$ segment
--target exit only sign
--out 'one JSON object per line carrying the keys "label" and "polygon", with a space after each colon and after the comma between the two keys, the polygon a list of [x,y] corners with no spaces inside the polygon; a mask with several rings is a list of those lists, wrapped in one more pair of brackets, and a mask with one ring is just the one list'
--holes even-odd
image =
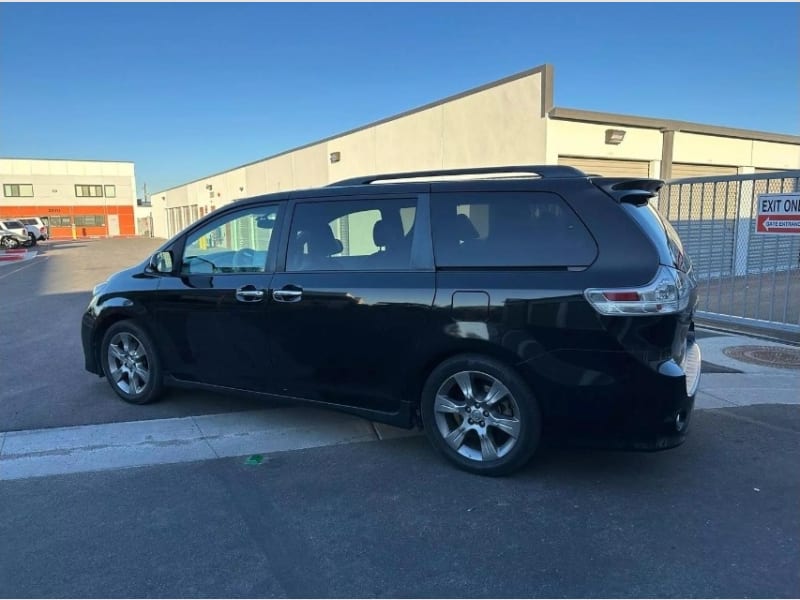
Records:
{"label": "exit only sign", "polygon": [[782,194],[759,194],[758,199],[756,233],[784,234],[800,234],[800,193],[786,193]]}

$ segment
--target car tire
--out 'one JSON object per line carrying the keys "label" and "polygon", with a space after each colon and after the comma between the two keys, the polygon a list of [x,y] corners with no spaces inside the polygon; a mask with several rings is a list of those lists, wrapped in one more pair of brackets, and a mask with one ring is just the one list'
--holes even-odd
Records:
{"label": "car tire", "polygon": [[142,327],[130,320],[125,320],[113,324],[104,334],[100,349],[100,360],[105,375],[113,391],[126,402],[139,405],[151,403],[159,399],[163,391],[163,382],[161,362],[151,337]]}
{"label": "car tire", "polygon": [[37,244],[37,240],[36,236],[32,233],[29,232],[30,245],[32,246],[36,246]]}
{"label": "car tire", "polygon": [[541,435],[541,415],[539,405],[531,389],[514,369],[495,359],[479,355],[461,355],[446,360],[433,370],[423,388],[420,408],[425,432],[431,444],[444,456],[458,467],[472,473],[490,476],[508,475],[527,464],[538,447]]}

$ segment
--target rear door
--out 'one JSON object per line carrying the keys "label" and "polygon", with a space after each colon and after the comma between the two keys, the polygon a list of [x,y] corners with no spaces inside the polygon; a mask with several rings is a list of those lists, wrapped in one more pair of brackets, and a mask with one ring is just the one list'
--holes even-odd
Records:
{"label": "rear door", "polygon": [[277,370],[282,380],[282,393],[328,403],[395,413],[401,410],[402,392],[419,346],[425,340],[435,284],[428,219],[428,194],[396,194],[388,196],[357,196],[297,200],[288,230],[285,271],[275,273],[273,291]]}

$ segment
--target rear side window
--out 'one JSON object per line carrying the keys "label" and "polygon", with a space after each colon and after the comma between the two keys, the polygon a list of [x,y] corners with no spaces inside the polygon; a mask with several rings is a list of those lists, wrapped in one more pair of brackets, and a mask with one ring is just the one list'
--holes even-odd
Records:
{"label": "rear side window", "polygon": [[286,271],[336,271],[345,270],[364,271],[410,269],[411,249],[416,211],[416,199],[385,199],[381,200],[337,200],[297,203],[292,221],[286,267]]}
{"label": "rear side window", "polygon": [[440,267],[554,267],[589,266],[597,256],[597,247],[592,236],[571,208],[558,195],[545,192],[494,192],[490,193],[439,193],[432,198],[432,225],[436,264]]}

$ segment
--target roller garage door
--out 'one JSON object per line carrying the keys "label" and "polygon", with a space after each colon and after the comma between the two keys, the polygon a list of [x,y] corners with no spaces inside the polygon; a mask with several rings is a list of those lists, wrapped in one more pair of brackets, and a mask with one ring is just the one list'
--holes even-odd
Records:
{"label": "roller garage door", "polygon": [[622,160],[590,158],[580,157],[560,156],[558,160],[559,165],[572,166],[577,168],[588,174],[599,175],[609,177],[628,177],[649,178],[649,161]]}
{"label": "roller garage door", "polygon": [[682,163],[673,163],[672,170],[671,179],[677,179],[693,177],[722,176],[738,174],[736,166],[728,166]]}

